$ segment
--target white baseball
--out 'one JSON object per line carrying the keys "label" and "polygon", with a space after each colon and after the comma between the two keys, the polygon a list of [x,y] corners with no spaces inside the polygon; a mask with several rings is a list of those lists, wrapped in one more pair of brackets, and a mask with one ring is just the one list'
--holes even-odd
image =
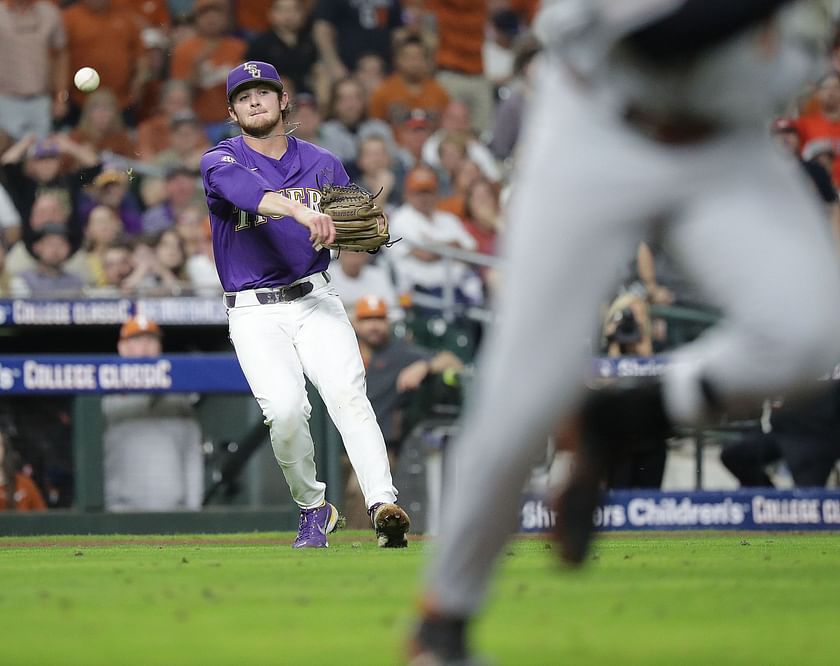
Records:
{"label": "white baseball", "polygon": [[82,67],[74,74],[74,84],[81,92],[92,92],[96,90],[100,83],[100,77],[97,71],[91,67]]}

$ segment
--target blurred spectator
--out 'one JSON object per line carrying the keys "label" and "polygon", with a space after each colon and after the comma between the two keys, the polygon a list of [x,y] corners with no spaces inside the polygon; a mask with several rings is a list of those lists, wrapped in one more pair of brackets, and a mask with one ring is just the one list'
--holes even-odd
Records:
{"label": "blurred spectator", "polygon": [[10,246],[20,238],[21,234],[21,219],[20,214],[14,204],[5,187],[0,182],[0,243]]}
{"label": "blurred spectator", "polygon": [[[315,91],[311,76],[312,69],[318,58],[317,50],[306,20],[302,0],[274,0],[268,13],[270,21],[270,29],[258,35],[250,44],[245,55],[245,60],[253,60],[267,62],[274,65],[284,77],[290,79],[298,93]],[[237,7],[247,4],[239,2]]]}
{"label": "blurred spectator", "polygon": [[391,62],[391,31],[401,25],[401,8],[398,0],[379,0],[375,3],[352,0],[320,0],[313,15],[313,36],[328,75],[332,82],[347,77],[350,71],[354,70],[358,59],[364,54],[372,52],[378,54],[388,66]]}
{"label": "blurred spectator", "polygon": [[108,165],[95,178],[91,188],[83,194],[79,209],[80,214],[85,218],[95,205],[103,205],[112,209],[122,221],[124,233],[131,235],[142,233],[142,216],[137,202],[129,186],[129,174],[125,171],[114,166]]}
{"label": "blurred spectator", "polygon": [[433,125],[423,109],[415,109],[395,130],[396,139],[400,150],[399,157],[404,166],[411,169],[422,162],[422,149],[434,130]]}
{"label": "blurred spectator", "polygon": [[353,164],[358,157],[359,143],[365,138],[373,135],[382,136],[389,144],[389,152],[396,153],[396,148],[391,130],[387,124],[380,120],[367,118],[365,90],[359,82],[352,78],[346,78],[335,82],[332,87],[327,121],[322,124],[321,145],[336,155],[346,167]]}
{"label": "blurred spectator", "polygon": [[176,116],[183,117],[187,114],[193,114],[192,107],[192,95],[190,86],[184,81],[174,79],[166,82],[162,89],[159,110],[157,114],[140,123],[137,134],[137,151],[142,161],[148,161],[156,155],[170,147],[172,121]]}
{"label": "blurred spectator", "polygon": [[99,154],[101,159],[104,152],[135,158],[137,154],[136,146],[126,129],[114,94],[106,89],[99,89],[85,98],[78,125],[70,133],[70,138],[78,144],[89,146]]}
{"label": "blurred spectator", "polygon": [[[134,124],[132,107],[140,101],[144,85],[147,79],[147,63],[139,25],[132,12],[112,5],[111,0],[80,0],[62,12],[68,38],[70,73],[86,66],[96,69],[100,76],[102,89],[109,90],[116,96],[117,105],[129,124]],[[71,124],[75,123],[78,111],[84,104],[86,94],[73,87],[70,91],[70,98],[74,106],[74,114],[69,120]]]}
{"label": "blurred spectator", "polygon": [[817,487],[825,485],[840,455],[840,404],[838,400],[838,382],[832,380],[817,394],[805,400],[774,405],[769,416],[769,427],[766,432],[759,428],[744,434],[739,440],[724,447],[721,453],[721,460],[725,466],[738,480],[742,487],[774,487],[768,471],[769,467],[780,462],[785,462],[796,487]]}
{"label": "blurred spectator", "polygon": [[201,158],[206,150],[210,147],[206,133],[202,124],[196,115],[191,110],[172,115],[169,133],[169,147],[156,155],[152,160],[155,165],[162,167],[165,172],[180,169],[184,169],[197,173],[199,169]]}
{"label": "blurred spectator", "polygon": [[[840,72],[829,72],[818,81],[816,97],[818,108],[814,112],[798,118],[795,122],[803,151],[812,141],[826,139],[831,141],[835,152],[840,144]],[[835,163],[832,175],[835,186],[840,185],[840,163]]]}
{"label": "blurred spectator", "polygon": [[138,125],[156,114],[159,108],[162,92],[169,75],[169,55],[171,51],[171,45],[169,39],[164,31],[156,28],[146,27],[141,32],[141,38],[147,63],[146,74],[146,79],[141,96],[136,106],[135,119]]}
{"label": "blurred spectator", "polygon": [[[367,393],[383,434],[391,463],[394,467],[403,439],[408,433],[410,425],[407,421],[407,413],[417,390],[430,375],[463,369],[463,363],[450,351],[434,352],[412,344],[404,339],[393,336],[390,329],[388,304],[380,297],[368,294],[355,302],[355,315],[352,320],[357,336],[366,370],[367,384]],[[345,510],[349,521],[356,521],[348,526],[364,526],[364,503],[355,475],[349,474],[345,500]]]}
{"label": "blurred spectator", "polygon": [[178,215],[184,210],[196,204],[196,199],[199,194],[198,181],[196,177],[196,172],[184,167],[177,167],[168,171],[165,180],[165,197],[163,202],[148,209],[143,213],[142,222],[142,231],[146,234],[155,234],[173,226]]}
{"label": "blurred spectator", "polygon": [[226,107],[221,101],[226,97],[226,78],[229,71],[243,61],[246,45],[244,41],[228,34],[231,27],[230,5],[228,0],[194,0],[194,10],[197,35],[174,46],[171,68],[171,78],[187,81],[194,91],[194,110],[205,125],[209,140],[214,144],[227,135],[230,129]]}
{"label": "blurred spectator", "polygon": [[438,210],[446,211],[453,214],[463,221],[466,217],[466,212],[465,208],[466,200],[466,194],[469,189],[476,180],[482,177],[481,171],[474,161],[468,160],[463,160],[459,166],[455,175],[452,190],[449,196],[439,199],[437,206]]}
{"label": "blurred spectator", "polygon": [[6,433],[0,430],[0,510],[13,511],[39,511],[47,508],[41,493],[31,478],[18,470],[17,456]]}
{"label": "blurred spectator", "polygon": [[375,53],[364,53],[358,59],[352,77],[361,84],[365,94],[365,98],[368,99],[383,81],[386,75],[386,66],[384,61],[381,56]]}
{"label": "blurred spectator", "polygon": [[372,295],[383,299],[392,313],[399,316],[398,303],[398,295],[388,270],[384,262],[373,263],[372,255],[362,252],[341,252],[338,257],[332,260],[329,271],[332,285],[338,294],[346,310],[352,315],[352,309],[358,300],[364,296]]}
{"label": "blurred spectator", "polygon": [[[27,243],[32,241],[30,222],[37,193],[47,189],[65,191],[68,199],[66,219],[72,240],[76,243],[80,240],[83,218],[77,213],[81,202],[81,189],[92,181],[100,169],[98,156],[90,147],[77,144],[64,134],[55,134],[44,140],[37,140],[34,135],[28,135],[9,148],[0,158],[0,171],[13,202],[21,217],[23,238]],[[77,171],[61,172],[61,164],[64,157],[79,167]]]}
{"label": "blurred spectator", "polygon": [[484,70],[484,75],[494,87],[494,93],[514,76],[514,69],[515,53],[514,46],[515,40],[521,29],[519,16],[513,10],[507,9],[493,12],[491,16],[490,26],[482,48],[482,55]]}
{"label": "blurred spectator", "polygon": [[476,248],[479,253],[491,255],[496,254],[496,245],[500,222],[500,209],[498,192],[494,184],[485,178],[479,177],[473,181],[466,191],[465,197],[463,225],[476,241]]}
{"label": "blurred spectator", "polygon": [[161,256],[179,270],[185,260],[180,240],[174,231],[167,230],[152,238],[144,237],[138,239],[134,246],[132,256],[132,273],[122,282],[122,287],[125,291],[149,295],[178,295],[184,286],[180,274],[175,272],[161,261]]}
{"label": "blurred spectator", "polygon": [[651,356],[653,352],[652,326],[649,314],[647,301],[637,294],[630,292],[625,292],[614,299],[607,309],[602,328],[603,345],[601,351],[610,357],[629,356]]}
{"label": "blurred spectator", "polygon": [[[602,352],[611,357],[628,356],[650,356],[653,352],[652,326],[647,303],[643,297],[631,292],[626,292],[618,296],[610,305],[605,315],[602,330]],[[659,488],[662,482],[668,449],[661,440],[651,439],[633,443],[625,448],[626,454],[611,462],[607,474],[607,486],[612,489],[635,488]]]}
{"label": "blurred spectator", "polygon": [[192,38],[196,37],[197,33],[192,12],[192,7],[194,0],[167,0],[172,14],[172,20],[169,32],[170,43],[172,51],[178,45]]}
{"label": "blurred spectator", "polygon": [[47,224],[38,232],[32,246],[32,251],[36,259],[36,267],[22,271],[12,279],[12,292],[17,297],[33,297],[37,298],[79,295],[85,283],[78,274],[67,272],[65,264],[71,253],[71,246],[65,225]]}
{"label": "blurred spectator", "polygon": [[11,0],[0,3],[0,80],[0,130],[16,141],[31,132],[43,138],[51,132],[52,120],[64,117],[68,110],[70,76],[66,34],[59,10],[49,0]]}
{"label": "blurred spectator", "polygon": [[295,136],[300,139],[322,146],[322,127],[321,116],[314,96],[306,92],[295,95],[290,117]]}
{"label": "blurred spectator", "polygon": [[532,91],[532,82],[535,70],[534,66],[534,59],[539,51],[538,43],[531,41],[525,41],[518,47],[514,65],[515,78],[499,92],[501,100],[496,111],[489,147],[497,159],[503,160],[511,157],[519,137],[524,112]]}
{"label": "blurred spectator", "polygon": [[[201,507],[204,473],[201,446],[201,432],[194,408],[196,397],[189,394],[135,394],[107,394],[102,400],[102,410],[105,421],[104,448],[105,505],[108,511],[152,511],[197,510]],[[162,355],[162,335],[159,325],[145,317],[137,316],[126,321],[121,328],[117,349],[121,357],[131,359],[154,359]]]}
{"label": "blurred spectator", "polygon": [[187,256],[186,245],[184,239],[175,228],[164,230],[156,236],[154,246],[155,256],[160,266],[176,278],[177,284],[171,286],[167,285],[171,293],[177,294],[190,286],[186,270]]}
{"label": "blurred spectator", "polygon": [[[813,183],[817,192],[822,200],[832,208],[831,214],[835,219],[835,230],[840,232],[840,209],[835,212],[838,207],[838,194],[831,178],[832,164],[835,157],[833,145],[829,140],[814,140],[803,151],[795,122],[786,118],[779,118],[772,122],[770,129],[772,135],[785,151],[793,155],[803,167]],[[836,237],[840,240],[840,233]]]}
{"label": "blurred spectator", "polygon": [[395,71],[383,81],[371,96],[369,108],[370,116],[386,121],[394,128],[406,120],[415,109],[423,109],[431,123],[436,126],[444,109],[449,102],[449,96],[445,89],[431,76],[431,57],[423,43],[418,37],[410,37],[397,47],[395,59]]}
{"label": "blurred spectator", "polygon": [[364,138],[361,142],[357,161],[358,184],[374,194],[379,193],[376,200],[390,213],[390,208],[402,202],[402,185],[404,178],[404,171],[402,165],[393,159],[389,152],[387,142],[380,136],[375,135]]}
{"label": "blurred spectator", "polygon": [[428,7],[436,16],[439,41],[437,52],[437,80],[447,91],[451,97],[464,101],[469,108],[472,120],[471,124],[481,136],[492,127],[494,108],[491,84],[484,78],[484,68],[482,58],[482,48],[488,16],[487,3],[479,0],[429,0]]}
{"label": "blurred spectator", "polygon": [[[69,230],[69,222],[72,213],[70,198],[67,191],[59,188],[46,188],[40,190],[30,211],[30,215],[25,224],[23,240],[14,244],[8,252],[6,263],[7,269],[10,275],[15,276],[27,270],[34,269],[36,265],[32,245],[42,230],[49,225],[60,225]],[[67,268],[83,277],[87,270],[84,261],[77,261],[78,254],[74,254],[72,259]]]}
{"label": "blurred spectator", "polygon": [[471,124],[469,109],[464,103],[458,100],[452,100],[446,107],[441,118],[441,126],[429,138],[423,146],[422,153],[422,160],[434,168],[440,167],[440,144],[444,136],[455,133],[466,137],[467,157],[478,165],[485,177],[494,182],[501,181],[501,171],[491,151],[475,137]]}
{"label": "blurred spectator", "polygon": [[125,286],[125,282],[132,273],[133,269],[132,257],[133,249],[131,242],[123,237],[119,237],[104,250],[101,260],[102,270],[101,282],[95,286],[89,285],[85,290],[86,295],[93,297],[110,298],[122,296],[131,293],[131,288]]}
{"label": "blurred spectator", "polygon": [[391,218],[391,235],[396,238],[402,237],[403,241],[395,244],[390,250],[397,273],[401,293],[414,291],[440,297],[445,286],[450,279],[459,303],[479,303],[482,299],[482,287],[480,281],[466,264],[454,260],[449,267],[434,250],[429,248],[430,244],[448,245],[465,250],[475,250],[477,244],[456,216],[436,209],[438,185],[434,171],[422,165],[408,173],[405,184],[405,204],[395,211]]}
{"label": "blurred spectator", "polygon": [[454,184],[458,173],[467,160],[467,137],[459,133],[447,133],[438,144],[438,164],[436,169],[439,179],[439,194],[443,197],[451,195],[454,191]]}
{"label": "blurred spectator", "polygon": [[188,257],[185,269],[189,284],[196,295],[207,296],[214,296],[222,294],[223,290],[217,272],[214,259],[210,223],[205,211],[193,206],[181,213],[176,222],[176,230],[185,242]]}
{"label": "blurred spectator", "polygon": [[87,264],[87,285],[96,287],[103,286],[107,283],[104,266],[105,254],[122,233],[122,222],[113,210],[105,206],[97,206],[89,214],[84,233],[84,240],[81,251]]}

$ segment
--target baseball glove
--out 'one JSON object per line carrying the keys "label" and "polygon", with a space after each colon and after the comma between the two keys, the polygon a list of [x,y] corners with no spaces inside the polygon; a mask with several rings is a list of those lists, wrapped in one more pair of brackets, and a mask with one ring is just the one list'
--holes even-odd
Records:
{"label": "baseball glove", "polygon": [[321,187],[320,211],[332,217],[336,230],[335,242],[327,246],[331,249],[375,253],[383,246],[391,246],[387,217],[383,210],[374,200],[377,195],[373,195],[357,185],[352,183],[346,186],[325,185]]}

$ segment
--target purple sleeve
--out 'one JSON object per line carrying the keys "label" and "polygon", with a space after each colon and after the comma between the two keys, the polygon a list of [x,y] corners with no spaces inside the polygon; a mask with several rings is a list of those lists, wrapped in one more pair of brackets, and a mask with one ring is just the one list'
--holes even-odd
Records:
{"label": "purple sleeve", "polygon": [[250,213],[258,213],[257,208],[265,193],[274,190],[261,176],[238,163],[231,152],[223,150],[211,150],[202,157],[200,166],[203,178],[205,190],[209,196],[214,196],[229,202],[240,210]]}
{"label": "purple sleeve", "polygon": [[350,184],[350,179],[341,161],[336,158],[334,164],[334,185],[344,186]]}

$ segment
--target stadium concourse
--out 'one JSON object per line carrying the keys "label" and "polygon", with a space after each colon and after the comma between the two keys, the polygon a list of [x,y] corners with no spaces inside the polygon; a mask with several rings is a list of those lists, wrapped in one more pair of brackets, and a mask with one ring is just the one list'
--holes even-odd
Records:
{"label": "stadium concourse", "polygon": [[[532,32],[537,0],[450,3],[383,0],[374,18],[347,0],[173,1],[35,0],[0,4],[0,97],[0,423],[16,468],[34,482],[50,510],[71,509],[66,522],[17,523],[19,531],[71,531],[73,515],[100,515],[104,506],[102,397],[121,392],[191,394],[203,434],[205,509],[217,511],[200,525],[209,530],[224,528],[217,509],[270,511],[272,517],[253,526],[290,526],[289,498],[276,476],[262,421],[232,354],[198,167],[205,150],[237,132],[224,105],[224,75],[241,61],[260,60],[276,65],[290,99],[292,135],[337,154],[352,180],[375,193],[390,218],[392,237],[404,240],[377,254],[334,256],[328,272],[349,313],[362,295],[385,299],[392,333],[431,352],[449,350],[466,369],[428,377],[401,408],[406,419],[394,468],[402,500],[417,514],[416,529],[435,532],[440,467],[471,380],[472,365],[492,316],[493,295],[505,274],[496,253],[516,163],[516,147],[540,51]],[[817,409],[820,418],[790,418],[769,398],[764,415],[700,432],[685,432],[670,441],[667,456],[629,460],[609,481],[616,493],[598,518],[607,529],[762,526],[830,528],[836,524],[834,446],[838,407],[831,394]],[[720,313],[695,290],[660,238],[640,238],[637,250],[616,268],[614,292],[592,316],[593,379],[657,375],[671,349],[702,334]],[[840,134],[840,39],[822,73],[767,122],[767,133],[800,164],[825,204],[826,224],[840,240],[835,146]],[[546,530],[553,520],[540,495],[564,474],[566,434],[561,425],[523,496],[522,530]],[[313,424],[320,470],[340,505],[345,481],[340,441],[320,401],[313,399]],[[163,355],[152,362],[121,358],[115,352],[120,325],[139,313],[162,328]],[[817,476],[804,474],[790,444],[805,442],[823,463]],[[81,67],[93,67],[101,77],[99,88],[88,94],[74,88],[70,76]],[[130,517],[117,517],[101,524],[130,526]]]}

